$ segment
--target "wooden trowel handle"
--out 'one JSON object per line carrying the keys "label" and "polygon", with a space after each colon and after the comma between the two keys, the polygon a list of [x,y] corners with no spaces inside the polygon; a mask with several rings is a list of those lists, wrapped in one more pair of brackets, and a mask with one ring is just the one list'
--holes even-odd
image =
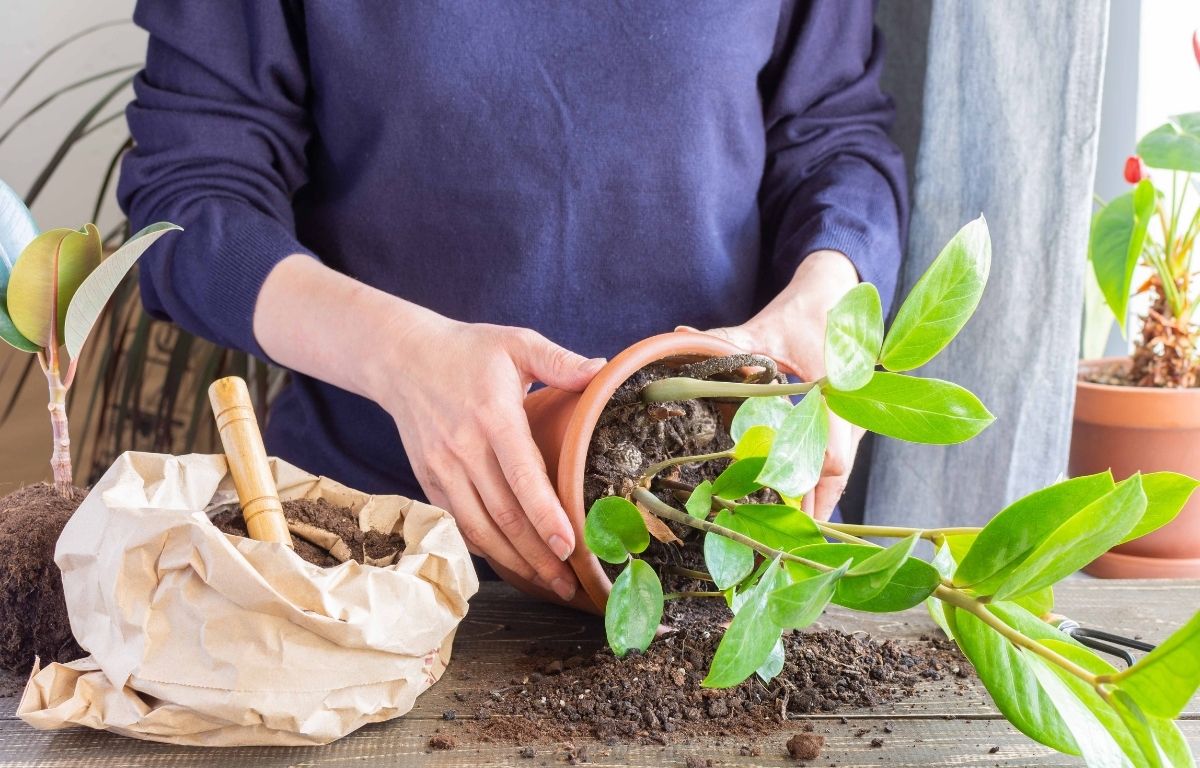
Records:
{"label": "wooden trowel handle", "polygon": [[246,383],[238,376],[217,379],[209,388],[209,395],[230,472],[232,476],[250,538],[257,540],[281,543],[293,548],[291,535],[288,529]]}

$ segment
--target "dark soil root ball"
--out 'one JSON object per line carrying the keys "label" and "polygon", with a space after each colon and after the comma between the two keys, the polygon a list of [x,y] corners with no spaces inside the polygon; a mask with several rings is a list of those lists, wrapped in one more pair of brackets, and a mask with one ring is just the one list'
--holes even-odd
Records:
{"label": "dark soil root ball", "polygon": [[794,734],[787,742],[786,746],[788,754],[792,759],[809,761],[819,758],[825,741],[823,735],[807,732]]}
{"label": "dark soil root ball", "polygon": [[72,636],[64,598],[61,573],[53,561],[56,542],[67,522],[85,496],[78,489],[71,498],[60,497],[48,483],[25,487],[0,500],[0,550],[5,554],[0,560],[0,666],[9,671],[28,672],[36,655],[44,664],[74,660],[86,655]]}

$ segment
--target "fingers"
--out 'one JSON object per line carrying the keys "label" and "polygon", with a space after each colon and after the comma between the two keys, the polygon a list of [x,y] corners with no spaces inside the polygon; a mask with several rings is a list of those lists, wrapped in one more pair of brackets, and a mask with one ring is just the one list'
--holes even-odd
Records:
{"label": "fingers", "polygon": [[858,444],[863,432],[842,419],[831,415],[829,422],[829,439],[820,481],[805,501],[805,509],[818,520],[825,521],[831,518],[834,509],[844,492],[852,469]]}
{"label": "fingers", "polygon": [[531,378],[549,386],[570,391],[582,391],[606,362],[603,358],[588,359],[555,344],[536,332],[524,330],[513,334],[513,358],[521,370]]}

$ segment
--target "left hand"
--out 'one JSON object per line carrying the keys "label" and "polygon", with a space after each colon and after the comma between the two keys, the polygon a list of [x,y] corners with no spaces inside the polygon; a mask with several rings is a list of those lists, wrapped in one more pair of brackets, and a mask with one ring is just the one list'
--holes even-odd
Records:
{"label": "left hand", "polygon": [[[724,339],[745,351],[769,356],[805,381],[815,381],[825,375],[824,346],[827,313],[850,289],[860,282],[856,269],[844,254],[830,250],[812,252],[801,262],[788,286],[755,316],[742,325],[710,329],[707,333]],[[856,452],[864,431],[831,413],[829,420],[829,438],[821,479],[803,501],[803,509],[818,520],[828,520],[846,487]]]}

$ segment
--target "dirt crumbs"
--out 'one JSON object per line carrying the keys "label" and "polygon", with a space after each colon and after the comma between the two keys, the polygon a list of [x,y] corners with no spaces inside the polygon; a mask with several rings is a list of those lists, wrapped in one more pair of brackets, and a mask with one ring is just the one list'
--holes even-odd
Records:
{"label": "dirt crumbs", "polygon": [[0,500],[0,538],[5,554],[0,566],[0,666],[8,670],[28,672],[36,654],[44,665],[54,661],[65,662],[85,656],[72,635],[63,594],[61,574],[53,559],[56,542],[67,522],[85,496],[79,489],[69,498],[60,497],[48,483],[26,486]]}
{"label": "dirt crumbs", "polygon": [[819,758],[825,742],[824,736],[809,732],[803,732],[793,735],[786,743],[786,748],[789,756],[794,760],[814,760]]}
{"label": "dirt crumbs", "polygon": [[455,740],[448,734],[437,732],[429,739],[428,744],[430,750],[439,750],[443,751],[455,749],[456,744]]}
{"label": "dirt crumbs", "polygon": [[530,672],[472,702],[483,716],[468,725],[469,731],[483,739],[523,744],[590,736],[602,740],[628,739],[664,744],[673,736],[750,736],[775,733],[783,722],[810,714],[874,706],[912,695],[920,681],[943,679],[966,662],[943,641],[875,641],[867,637],[826,630],[790,634],[784,638],[786,657],[784,671],[769,684],[753,678],[731,689],[705,689],[700,685],[722,633],[690,626],[656,640],[644,654],[633,653],[619,660],[606,647],[586,654],[547,656],[545,649],[530,653]]}
{"label": "dirt crumbs", "polygon": [[[304,523],[333,533],[341,538],[349,547],[352,559],[362,564],[364,557],[381,558],[389,556],[403,549],[403,537],[399,534],[386,534],[376,531],[363,532],[359,529],[357,514],[351,509],[334,505],[324,499],[303,499],[283,502],[284,515],[289,522]],[[336,566],[340,562],[322,548],[298,536],[292,536],[296,553],[309,562],[322,567]],[[246,525],[239,509],[232,509],[219,514],[212,519],[213,524],[223,532],[244,537],[248,535]]]}

